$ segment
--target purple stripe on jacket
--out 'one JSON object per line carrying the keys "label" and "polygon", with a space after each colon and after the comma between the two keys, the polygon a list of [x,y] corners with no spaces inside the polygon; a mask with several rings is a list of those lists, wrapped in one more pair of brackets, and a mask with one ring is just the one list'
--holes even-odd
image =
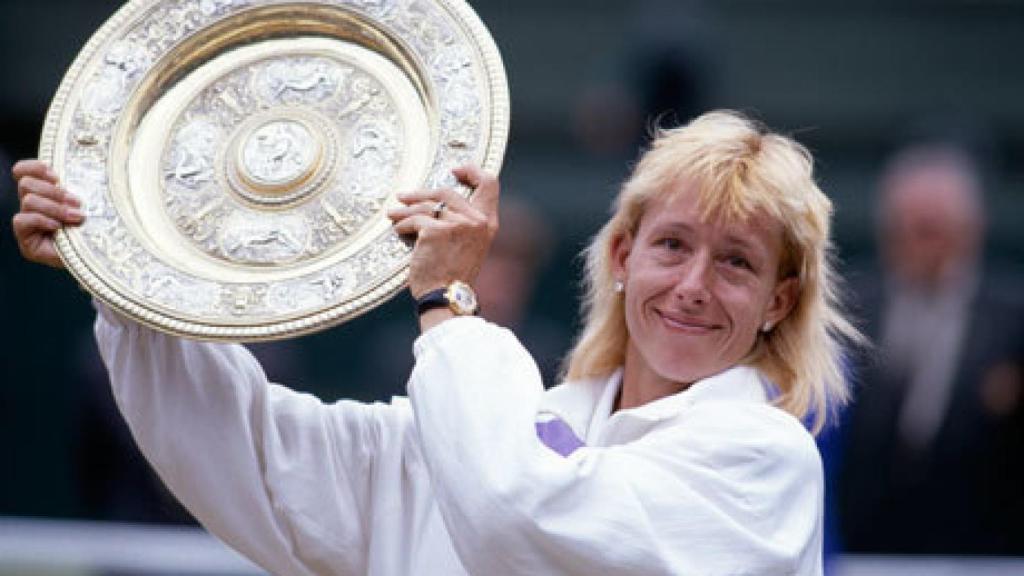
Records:
{"label": "purple stripe on jacket", "polygon": [[540,440],[548,447],[565,458],[577,449],[585,445],[575,434],[568,424],[558,418],[538,423],[535,424],[537,434]]}

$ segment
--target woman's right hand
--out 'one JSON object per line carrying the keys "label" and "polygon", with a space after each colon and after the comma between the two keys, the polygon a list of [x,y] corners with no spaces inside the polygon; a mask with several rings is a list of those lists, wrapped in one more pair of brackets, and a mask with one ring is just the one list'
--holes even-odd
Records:
{"label": "woman's right hand", "polygon": [[63,263],[56,250],[54,239],[56,231],[64,226],[78,226],[84,221],[80,200],[58,184],[57,174],[42,161],[32,159],[19,161],[12,170],[20,201],[20,210],[13,218],[13,229],[20,252],[27,260],[44,264],[56,268],[64,268]]}

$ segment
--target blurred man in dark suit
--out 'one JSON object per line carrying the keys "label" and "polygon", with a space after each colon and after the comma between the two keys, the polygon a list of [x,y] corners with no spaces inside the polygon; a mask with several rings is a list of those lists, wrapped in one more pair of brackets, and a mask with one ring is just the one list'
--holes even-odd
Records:
{"label": "blurred man in dark suit", "polygon": [[1022,437],[1022,349],[1021,295],[983,275],[980,262],[986,224],[979,176],[969,156],[954,145],[932,144],[908,148],[894,157],[881,182],[878,221],[882,275],[867,275],[855,289],[868,330],[878,348],[857,369],[859,385],[849,417],[840,486],[841,522],[847,548],[855,552],[1024,554],[1024,444]]}

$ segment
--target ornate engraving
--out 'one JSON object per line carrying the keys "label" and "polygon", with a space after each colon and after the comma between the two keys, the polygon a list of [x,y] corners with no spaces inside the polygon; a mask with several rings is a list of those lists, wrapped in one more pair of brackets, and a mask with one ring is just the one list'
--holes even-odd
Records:
{"label": "ornate engraving", "polygon": [[265,284],[256,284],[254,285],[227,285],[222,288],[221,295],[221,300],[223,308],[227,310],[233,315],[238,316],[243,315],[252,310],[262,306],[266,296],[268,288]]}
{"label": "ornate engraving", "polygon": [[[325,57],[282,56],[260,61],[235,71],[203,90],[186,109],[176,126],[164,159],[164,190],[166,211],[183,235],[207,255],[236,263],[262,265],[290,263],[315,257],[344,242],[380,213],[383,198],[391,193],[400,158],[402,124],[388,93],[370,74]],[[319,197],[319,202],[291,205],[288,217],[258,211],[259,207],[301,202],[310,195]],[[238,159],[218,150],[233,132],[238,136]],[[239,197],[223,196],[224,188],[233,189]],[[308,123],[294,119],[307,116],[318,121]],[[250,117],[267,119],[250,126]],[[340,148],[340,157],[335,162],[334,147]]]}
{"label": "ornate engraving", "polygon": [[236,211],[229,214],[222,224],[218,240],[218,245],[221,254],[233,261],[255,264],[265,264],[284,263],[294,261],[306,251],[309,240],[309,227],[302,214],[283,214],[270,217],[265,215],[257,216],[240,211]]}
{"label": "ornate engraving", "polygon": [[334,94],[343,78],[352,72],[350,68],[340,66],[324,58],[298,57],[300,58],[276,59],[266,65],[253,77],[253,91],[267,104],[309,104],[324,100]]}
{"label": "ornate engraving", "polygon": [[195,190],[213,179],[214,157],[218,148],[218,143],[223,137],[223,131],[217,124],[201,117],[191,119],[181,127],[175,136],[166,165],[166,178],[174,181],[175,185]]}
{"label": "ornate engraving", "polygon": [[245,139],[242,148],[242,166],[247,176],[261,184],[277,186],[291,183],[308,173],[313,167],[318,154],[318,148],[312,134],[301,123],[289,120],[276,120],[262,126]]}

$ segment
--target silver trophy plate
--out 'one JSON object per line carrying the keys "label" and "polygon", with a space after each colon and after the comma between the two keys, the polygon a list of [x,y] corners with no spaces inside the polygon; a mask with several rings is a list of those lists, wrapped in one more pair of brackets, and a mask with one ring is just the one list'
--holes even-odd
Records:
{"label": "silver trophy plate", "polygon": [[498,51],[480,20],[463,0],[132,0],[107,21],[81,51],[62,83],[47,115],[39,156],[52,165],[67,188],[82,198],[86,222],[58,233],[57,247],[69,270],[95,297],[138,321],[167,332],[201,339],[244,341],[280,339],[333,326],[375,307],[404,288],[411,247],[393,233],[385,214],[399,191],[454,186],[451,168],[471,161],[494,173],[499,170],[508,132],[508,88]]}

